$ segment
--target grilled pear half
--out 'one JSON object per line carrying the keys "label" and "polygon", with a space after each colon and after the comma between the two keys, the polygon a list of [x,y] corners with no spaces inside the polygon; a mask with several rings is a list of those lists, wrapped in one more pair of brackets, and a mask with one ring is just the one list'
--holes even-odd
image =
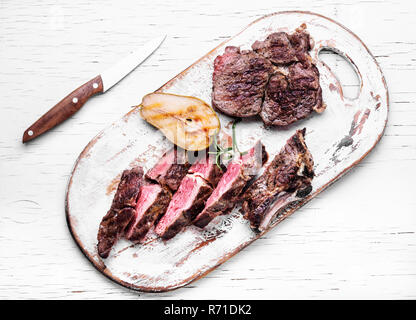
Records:
{"label": "grilled pear half", "polygon": [[156,92],[148,94],[143,97],[140,107],[140,113],[142,118],[163,132],[164,135],[172,142],[178,146],[186,150],[195,151],[206,149],[212,142],[212,137],[218,133],[220,129],[220,121],[215,111],[205,102],[195,97]]}

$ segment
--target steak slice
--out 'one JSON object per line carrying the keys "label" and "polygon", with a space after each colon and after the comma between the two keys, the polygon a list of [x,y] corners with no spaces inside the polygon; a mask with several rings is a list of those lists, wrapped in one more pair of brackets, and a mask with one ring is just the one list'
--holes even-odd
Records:
{"label": "steak slice", "polygon": [[190,224],[195,217],[203,208],[207,199],[213,191],[212,186],[216,186],[223,173],[222,169],[217,166],[213,156],[207,155],[198,159],[191,167],[188,174],[183,180],[178,190],[173,197],[170,203],[166,213],[156,227],[156,233],[166,240],[172,238],[186,226]]}
{"label": "steak slice", "polygon": [[204,206],[206,200],[212,192],[212,189],[208,183],[200,176],[192,174],[188,174],[183,180],[179,187],[179,188],[172,198],[172,199],[165,214],[156,226],[155,231],[157,234],[165,240],[172,238],[186,226],[190,224],[191,222]]}
{"label": "steak slice", "polygon": [[124,170],[120,179],[118,187],[113,200],[111,208],[116,209],[121,209],[125,207],[134,207],[136,204],[138,195],[140,191],[140,188],[143,183],[143,169],[140,167],[136,167],[129,170]]}
{"label": "steak slice", "polygon": [[173,191],[177,190],[182,180],[186,175],[190,165],[187,159],[186,151],[175,147],[163,155],[163,156],[155,166],[150,170],[146,174],[146,178],[157,182],[163,186],[167,186]]}
{"label": "steak slice", "polygon": [[131,241],[138,242],[142,240],[160,217],[165,213],[172,196],[171,192],[167,188],[163,187],[158,184],[149,184],[141,187],[140,195],[135,208],[135,215],[125,233],[125,238]]}
{"label": "steak slice", "polygon": [[113,246],[118,240],[122,235],[125,229],[133,217],[135,213],[134,209],[130,207],[127,207],[122,209],[110,209],[106,215],[105,215],[100,224],[98,236],[98,244],[97,246],[99,255],[103,258],[107,258]]}
{"label": "steak slice", "polygon": [[322,91],[319,82],[319,72],[315,65],[308,63],[303,63],[298,62],[289,66],[289,73],[287,77],[282,73],[278,72],[271,76],[266,89],[265,98],[260,115],[263,121],[266,125],[281,126],[286,126],[304,118],[310,115],[312,111],[321,112],[326,108],[322,101]]}
{"label": "steak slice", "polygon": [[[313,159],[307,147],[304,139],[305,129],[299,130],[287,141],[285,145],[268,166],[263,173],[245,192],[243,197],[244,201],[242,207],[246,217],[250,222],[251,226],[256,229],[263,230],[267,227],[278,207],[280,208],[285,204],[297,198],[304,197],[312,191],[311,182],[314,176],[313,165]],[[272,207],[276,210],[268,210]]]}
{"label": "steak slice", "polygon": [[218,183],[220,179],[224,172],[222,168],[218,167],[215,161],[215,157],[208,155],[207,156],[199,159],[191,166],[188,172],[193,174],[198,175],[208,182],[211,186],[215,187]]}
{"label": "steak slice", "polygon": [[272,71],[272,64],[260,55],[250,50],[240,52],[238,47],[229,46],[225,48],[225,53],[221,56],[217,56],[214,63],[212,101],[212,105],[224,113],[231,116],[242,117],[249,117],[258,114],[260,111],[265,88],[269,77]]}
{"label": "steak slice", "polygon": [[103,258],[107,258],[112,247],[122,235],[125,229],[135,214],[135,210],[133,208],[136,204],[138,195],[143,182],[143,170],[141,167],[137,167],[130,170],[125,170],[122,174],[121,179],[119,184],[110,209],[103,218],[100,224],[97,237],[98,241],[97,247],[99,255]]}
{"label": "steak slice", "polygon": [[270,60],[273,64],[280,65],[286,65],[298,61],[304,61],[308,60],[309,56],[308,52],[311,48],[311,39],[309,33],[305,31],[306,25],[301,25],[294,33],[290,35],[285,32],[278,32],[270,34],[264,41],[255,41],[252,45],[252,49],[257,53]]}
{"label": "steak slice", "polygon": [[226,171],[219,181],[217,186],[209,197],[203,210],[196,218],[193,222],[197,227],[204,228],[212,219],[221,214],[228,214],[234,207],[239,198],[241,192],[253,175],[257,174],[258,171],[266,160],[267,156],[264,146],[260,141],[253,147],[247,153],[236,160],[231,161],[228,166]]}

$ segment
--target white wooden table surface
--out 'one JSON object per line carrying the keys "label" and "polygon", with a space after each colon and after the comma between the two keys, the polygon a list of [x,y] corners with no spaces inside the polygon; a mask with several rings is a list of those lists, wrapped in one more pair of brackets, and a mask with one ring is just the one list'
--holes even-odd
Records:
{"label": "white wooden table surface", "polygon": [[[176,299],[233,298],[255,299],[288,298],[416,298],[416,200],[414,182],[416,178],[416,35],[416,4],[411,1],[371,1],[349,2],[345,0],[308,1],[309,5],[299,6],[300,1],[213,1],[106,1],[99,4],[88,0],[58,1],[2,1],[0,8],[0,298],[54,298],[83,299],[90,298],[141,299],[172,298]],[[71,237],[65,221],[64,200],[66,184],[74,162],[82,149],[97,132],[123,115],[147,93],[153,91],[222,41],[238,32],[250,22],[267,13],[295,9],[308,10],[326,15],[347,26],[365,42],[380,64],[387,80],[390,96],[390,114],[384,137],[370,155],[346,176],[270,232],[204,278],[185,287],[168,293],[152,294],[139,293],[123,288],[101,275],[82,254]],[[161,48],[140,67],[107,93],[93,99],[68,121],[26,146],[21,143],[22,133],[29,125],[74,88],[93,77],[131,49],[162,33],[169,34]],[[346,87],[353,88],[353,83],[345,83]]]}

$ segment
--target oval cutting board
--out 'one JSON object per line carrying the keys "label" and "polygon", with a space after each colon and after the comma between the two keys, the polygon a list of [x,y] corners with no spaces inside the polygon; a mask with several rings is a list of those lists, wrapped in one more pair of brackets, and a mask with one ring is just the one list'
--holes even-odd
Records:
{"label": "oval cutting board", "polygon": [[[308,12],[280,12],[257,19],[240,33],[220,45],[161,87],[158,91],[198,97],[210,103],[212,81],[213,61],[217,55],[222,54],[226,45],[235,45],[247,50],[255,40],[263,40],[268,34],[278,31],[292,32],[304,22],[316,45],[310,53],[321,74],[320,78],[326,110],[321,114],[316,114],[285,129],[266,129],[260,119],[245,120],[237,126],[237,136],[242,150],[248,149],[260,137],[271,157],[275,155],[296,129],[306,127],[306,142],[314,158],[316,176],[313,181],[313,192],[301,201],[293,203],[277,216],[268,230],[259,234],[252,231],[237,208],[229,215],[218,217],[203,230],[190,226],[171,240],[164,242],[150,233],[144,245],[136,245],[121,239],[105,261],[99,257],[96,250],[98,225],[110,206],[121,173],[124,169],[137,165],[143,166],[145,170],[151,168],[159,157],[171,146],[161,133],[142,120],[137,109],[130,112],[97,135],[84,149],[76,162],[67,188],[66,203],[67,222],[74,239],[85,255],[98,270],[121,285],[137,290],[155,292],[171,290],[185,285],[196,279],[201,278],[267,232],[285,218],[325,189],[363,159],[381,139],[388,115],[388,92],[382,72],[374,58],[359,38],[343,26],[326,17]],[[354,67],[360,80],[359,96],[353,100],[343,97],[342,86],[327,66],[318,59],[318,52],[323,49],[332,50],[344,56]],[[225,131],[229,130],[230,118],[219,113],[222,127]]]}

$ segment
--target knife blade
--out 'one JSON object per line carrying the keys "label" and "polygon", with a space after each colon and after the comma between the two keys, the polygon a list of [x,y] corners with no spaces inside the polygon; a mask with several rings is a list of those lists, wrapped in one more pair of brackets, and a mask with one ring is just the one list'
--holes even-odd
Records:
{"label": "knife blade", "polygon": [[65,97],[34,123],[24,132],[22,142],[25,143],[39,136],[67,119],[79,110],[86,102],[90,98],[96,94],[105,92],[125,77],[154,52],[157,50],[167,36],[161,36],[150,41],[138,49],[129,53],[125,58],[119,61],[99,75],[79,87]]}

